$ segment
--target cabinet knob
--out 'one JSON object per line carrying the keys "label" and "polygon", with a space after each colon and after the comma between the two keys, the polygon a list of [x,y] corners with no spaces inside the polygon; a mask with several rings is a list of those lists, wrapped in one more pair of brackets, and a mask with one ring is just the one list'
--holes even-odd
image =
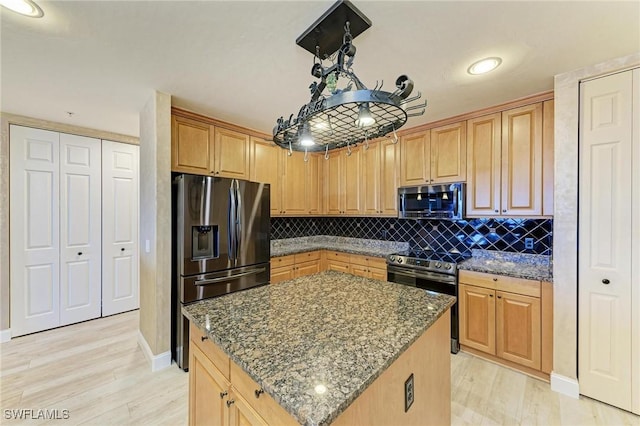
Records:
{"label": "cabinet knob", "polygon": [[201,340],[202,342],[208,339],[208,336],[201,336]]}
{"label": "cabinet knob", "polygon": [[502,212],[505,213],[508,211],[505,209],[503,209]]}
{"label": "cabinet knob", "polygon": [[230,400],[226,401],[227,408],[228,407],[229,407],[235,403],[235,401],[233,400]]}
{"label": "cabinet knob", "polygon": [[489,297],[492,298],[493,298],[493,294],[489,294]]}
{"label": "cabinet knob", "polygon": [[212,171],[209,173],[214,174],[215,174],[215,171]]}
{"label": "cabinet knob", "polygon": [[262,388],[254,390],[255,397],[257,398],[261,397],[259,396],[264,393],[264,390]]}
{"label": "cabinet knob", "polygon": [[602,283],[606,285],[610,284],[610,280],[605,278],[605,279],[602,280]]}
{"label": "cabinet knob", "polygon": [[503,297],[499,295],[498,294],[497,298],[500,299]]}
{"label": "cabinet knob", "polygon": [[124,246],[122,249],[121,247],[121,252],[124,252],[125,250]]}
{"label": "cabinet knob", "polygon": [[216,171],[215,174],[218,175],[219,173],[219,171]]}
{"label": "cabinet knob", "polygon": [[77,254],[78,256],[82,256],[83,252],[78,252]]}
{"label": "cabinet knob", "polygon": [[494,283],[495,282],[499,280],[497,278],[493,278]]}
{"label": "cabinet knob", "polygon": [[227,391],[223,391],[225,392],[220,392],[220,398],[222,399],[229,394],[228,393]]}
{"label": "cabinet knob", "polygon": [[493,211],[496,213],[499,213],[499,210],[497,209]]}

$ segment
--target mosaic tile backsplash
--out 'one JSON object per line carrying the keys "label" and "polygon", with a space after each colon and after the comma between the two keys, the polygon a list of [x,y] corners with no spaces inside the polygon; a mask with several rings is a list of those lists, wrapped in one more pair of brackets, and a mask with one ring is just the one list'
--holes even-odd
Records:
{"label": "mosaic tile backsplash", "polygon": [[[278,239],[320,235],[327,235],[392,241],[409,242],[411,248],[430,248],[440,251],[450,251],[454,249],[467,254],[473,249],[481,249],[533,254],[552,255],[552,235],[553,223],[551,219],[479,218],[454,221],[405,220],[394,218],[356,217],[280,217],[271,219],[271,239]],[[525,249],[525,238],[533,238],[533,249]]]}

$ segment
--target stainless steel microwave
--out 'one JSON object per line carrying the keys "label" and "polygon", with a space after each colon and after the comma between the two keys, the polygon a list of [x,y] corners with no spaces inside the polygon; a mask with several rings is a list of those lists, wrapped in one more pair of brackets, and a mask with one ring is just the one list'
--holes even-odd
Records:
{"label": "stainless steel microwave", "polygon": [[398,188],[398,204],[399,218],[412,219],[438,219],[453,220],[462,219],[465,214],[464,202],[465,198],[465,183],[454,183],[452,184],[432,185],[405,187]]}

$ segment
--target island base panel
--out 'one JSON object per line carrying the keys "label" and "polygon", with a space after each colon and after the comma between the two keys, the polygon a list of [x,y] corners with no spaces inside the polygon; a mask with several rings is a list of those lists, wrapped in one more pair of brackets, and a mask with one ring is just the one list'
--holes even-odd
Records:
{"label": "island base panel", "polygon": [[[443,425],[451,423],[450,338],[450,309],[440,318],[358,397],[332,424],[336,426],[375,425],[390,425],[401,424],[405,426]],[[414,402],[405,413],[405,382],[412,373],[414,377]]]}

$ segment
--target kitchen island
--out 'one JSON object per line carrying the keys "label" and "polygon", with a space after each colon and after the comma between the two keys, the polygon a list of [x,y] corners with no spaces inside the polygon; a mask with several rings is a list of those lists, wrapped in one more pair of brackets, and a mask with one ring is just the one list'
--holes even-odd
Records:
{"label": "kitchen island", "polygon": [[[190,364],[190,423],[237,424],[241,419],[252,423],[298,423],[308,425],[343,424],[450,424],[450,398],[449,309],[456,299],[452,297],[391,283],[330,271],[288,281],[273,286],[265,286],[185,306],[182,311],[191,322],[194,364]],[[197,393],[214,389],[215,402]],[[413,404],[405,402],[405,392],[415,399]],[[212,360],[212,367],[203,364]]]}

